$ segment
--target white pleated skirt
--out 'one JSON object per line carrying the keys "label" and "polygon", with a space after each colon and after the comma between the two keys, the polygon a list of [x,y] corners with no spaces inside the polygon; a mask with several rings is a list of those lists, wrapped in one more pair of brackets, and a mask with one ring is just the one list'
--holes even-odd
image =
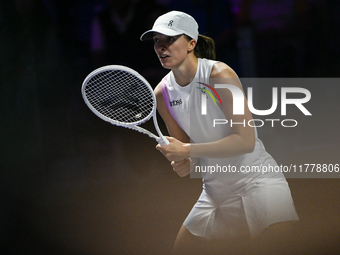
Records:
{"label": "white pleated skirt", "polygon": [[183,224],[192,234],[203,237],[208,240],[212,239],[233,238],[247,235],[253,237],[257,236],[266,228],[272,224],[280,222],[299,220],[295,208],[287,181],[283,178],[264,178],[248,183],[236,191],[223,193],[209,192],[208,188],[203,190],[198,200],[185,220]]}

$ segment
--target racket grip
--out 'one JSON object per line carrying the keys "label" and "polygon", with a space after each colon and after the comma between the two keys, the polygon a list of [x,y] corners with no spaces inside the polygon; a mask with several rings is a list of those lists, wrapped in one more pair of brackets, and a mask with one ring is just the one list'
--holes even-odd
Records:
{"label": "racket grip", "polygon": [[164,137],[161,137],[158,141],[159,144],[163,146],[169,145],[169,141]]}

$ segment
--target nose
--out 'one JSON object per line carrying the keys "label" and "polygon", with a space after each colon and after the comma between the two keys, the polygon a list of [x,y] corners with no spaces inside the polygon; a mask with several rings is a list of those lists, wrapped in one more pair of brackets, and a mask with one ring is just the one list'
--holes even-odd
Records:
{"label": "nose", "polygon": [[163,52],[167,49],[163,46],[160,47],[160,52]]}
{"label": "nose", "polygon": [[158,41],[155,45],[155,48],[157,52],[164,52],[166,49],[166,47],[164,43],[159,41],[159,43]]}

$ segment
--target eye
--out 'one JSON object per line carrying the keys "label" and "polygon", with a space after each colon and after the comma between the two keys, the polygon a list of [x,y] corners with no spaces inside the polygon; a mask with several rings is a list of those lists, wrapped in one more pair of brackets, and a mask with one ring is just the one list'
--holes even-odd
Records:
{"label": "eye", "polygon": [[159,42],[159,39],[157,38],[153,38],[153,42],[155,43]]}
{"label": "eye", "polygon": [[168,41],[171,42],[175,40],[175,38],[173,37],[168,37]]}

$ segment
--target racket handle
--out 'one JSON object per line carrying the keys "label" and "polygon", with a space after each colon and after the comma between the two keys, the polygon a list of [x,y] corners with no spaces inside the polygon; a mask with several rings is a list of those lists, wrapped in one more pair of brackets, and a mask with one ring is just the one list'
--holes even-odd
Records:
{"label": "racket handle", "polygon": [[159,144],[163,146],[169,145],[169,141],[164,137],[160,137],[160,139],[158,141]]}

